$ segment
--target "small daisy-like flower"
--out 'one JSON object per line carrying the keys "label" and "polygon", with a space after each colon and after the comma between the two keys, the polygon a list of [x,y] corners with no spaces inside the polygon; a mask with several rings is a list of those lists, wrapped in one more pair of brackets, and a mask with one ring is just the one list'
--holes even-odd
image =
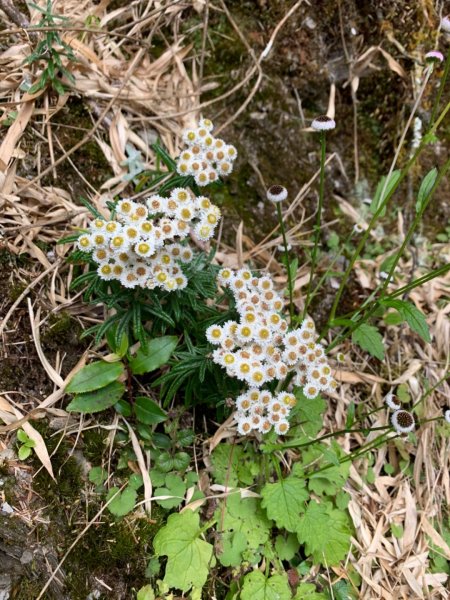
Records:
{"label": "small daisy-like flower", "polygon": [[211,325],[211,326],[207,328],[206,332],[205,332],[207,340],[211,343],[215,344],[219,344],[222,340],[224,337],[224,332],[222,327],[218,325]]}
{"label": "small daisy-like flower", "polygon": [[251,408],[252,402],[247,393],[244,393],[237,397],[235,402],[237,410],[241,412],[246,411],[247,411]]}
{"label": "small daisy-like flower", "polygon": [[182,176],[186,176],[190,174],[191,172],[191,161],[187,161],[181,160],[177,163],[177,173]]}
{"label": "small daisy-like flower", "polygon": [[211,120],[205,118],[201,118],[199,121],[199,128],[205,129],[207,132],[211,132],[213,130],[214,126]]}
{"label": "small daisy-like flower", "polygon": [[126,199],[123,199],[118,202],[116,209],[117,213],[122,216],[126,216],[131,215],[134,210],[135,206],[134,202],[130,200]]}
{"label": "small daisy-like flower", "polygon": [[286,419],[282,419],[275,423],[274,425],[274,429],[278,436],[279,435],[284,435],[288,432],[289,428],[289,423]]}
{"label": "small daisy-like flower", "polygon": [[384,401],[389,408],[395,411],[399,410],[401,407],[400,403],[397,403],[394,398],[394,395],[392,391],[391,391],[384,397]]}
{"label": "small daisy-like flower", "polygon": [[179,259],[182,263],[190,263],[193,257],[193,253],[191,249],[187,247],[183,247]]}
{"label": "small daisy-like flower", "polygon": [[226,176],[228,175],[232,172],[233,168],[233,163],[232,165],[231,161],[221,160],[223,161],[218,162],[217,166],[217,170],[220,176]]}
{"label": "small daisy-like flower", "polygon": [[197,133],[197,129],[187,129],[182,133],[182,138],[185,143],[189,145],[196,143],[198,139]]}
{"label": "small daisy-like flower", "polygon": [[191,203],[184,203],[178,207],[175,213],[176,217],[184,221],[190,221],[194,218],[195,210],[194,205]]}
{"label": "small daisy-like flower", "polygon": [[399,433],[408,433],[414,430],[415,426],[415,421],[413,416],[410,412],[403,410],[397,410],[392,414],[391,419],[391,423],[395,430]]}
{"label": "small daisy-like flower", "polygon": [[311,126],[314,130],[319,131],[326,131],[334,129],[336,125],[335,121],[326,115],[321,116],[317,117],[312,121]]}
{"label": "small daisy-like flower", "polygon": [[78,239],[76,244],[78,249],[83,251],[88,252],[92,250],[94,246],[91,236],[87,234],[82,234]]}
{"label": "small daisy-like flower", "polygon": [[318,395],[319,391],[318,387],[315,385],[309,384],[304,387],[303,392],[304,396],[309,399],[314,399]]}
{"label": "small daisy-like flower", "polygon": [[151,236],[154,228],[153,224],[149,221],[141,221],[137,226],[140,236],[144,238],[147,238]]}
{"label": "small daisy-like flower", "polygon": [[145,258],[149,257],[155,254],[155,250],[154,245],[146,241],[141,241],[134,246],[134,250],[138,256]]}
{"label": "small daisy-like flower", "polygon": [[188,278],[182,273],[179,274],[175,276],[175,280],[177,285],[177,289],[182,290],[186,288],[188,284]]}
{"label": "small daisy-like flower", "polygon": [[445,419],[447,423],[450,423],[450,409],[447,409],[444,413],[444,419]]}
{"label": "small daisy-like flower", "polygon": [[365,227],[361,224],[357,223],[358,224],[355,224],[353,228],[353,232],[359,234],[364,232],[365,231]]}
{"label": "small daisy-like flower", "polygon": [[212,237],[214,230],[212,226],[201,222],[196,225],[194,232],[198,240],[203,241],[207,241]]}
{"label": "small daisy-like flower", "polygon": [[94,219],[90,224],[90,228],[92,232],[100,232],[105,230],[105,226],[107,222],[103,219]]}
{"label": "small daisy-like flower", "polygon": [[163,212],[166,203],[165,199],[157,195],[153,195],[146,199],[146,204],[148,209],[148,213],[152,215]]}
{"label": "small daisy-like flower", "polygon": [[286,188],[280,185],[273,185],[266,192],[267,198],[270,202],[278,203],[283,201],[287,199],[288,193]]}
{"label": "small daisy-like flower", "polygon": [[248,417],[240,417],[238,421],[237,422],[237,429],[239,434],[241,435],[245,435],[249,434],[252,430],[252,423],[250,418]]}
{"label": "small daisy-like flower", "polygon": [[175,188],[171,191],[170,196],[171,199],[178,201],[176,202],[182,203],[187,201],[191,198],[187,190],[183,188]]}
{"label": "small daisy-like flower", "polygon": [[99,263],[104,262],[110,257],[111,253],[108,249],[104,248],[98,248],[94,251],[93,256],[94,260]]}
{"label": "small daisy-like flower", "polygon": [[112,266],[107,263],[101,263],[98,267],[97,272],[100,278],[107,281],[113,279],[114,277]]}
{"label": "small daisy-like flower", "polygon": [[120,284],[127,288],[133,288],[137,286],[138,284],[138,279],[136,275],[136,274],[129,270],[124,270],[120,277]]}
{"label": "small daisy-like flower", "polygon": [[203,187],[209,184],[209,175],[208,170],[204,169],[200,171],[195,175],[195,181],[198,186]]}
{"label": "small daisy-like flower", "polygon": [[441,63],[444,61],[444,57],[442,53],[438,51],[430,51],[425,54],[425,59],[427,62],[434,63]]}

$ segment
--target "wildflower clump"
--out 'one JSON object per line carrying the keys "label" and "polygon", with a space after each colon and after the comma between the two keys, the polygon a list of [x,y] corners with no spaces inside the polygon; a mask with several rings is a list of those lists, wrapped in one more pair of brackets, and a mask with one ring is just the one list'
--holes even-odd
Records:
{"label": "wildflower clump", "polygon": [[77,244],[78,249],[91,253],[92,258],[98,265],[97,273],[102,280],[118,280],[125,288],[134,288],[138,287],[152,289],[159,287],[167,291],[179,290],[185,288],[188,282],[180,266],[193,260],[193,252],[186,241],[189,235],[200,241],[208,241],[214,234],[215,228],[221,217],[220,209],[203,196],[195,197],[185,188],[175,188],[167,199],[158,195],[152,195],[142,204],[124,198],[117,203],[114,217],[109,220],[97,218],[89,224],[89,231],[78,237]]}
{"label": "wildflower clump", "polygon": [[273,281],[267,276],[255,277],[247,268],[235,272],[226,268],[219,271],[218,284],[231,290],[239,317],[238,321],[228,321],[221,325],[211,325],[206,332],[207,340],[218,347],[213,353],[213,361],[224,368],[229,376],[238,378],[249,386],[250,390],[236,400],[238,428],[241,433],[248,433],[254,429],[264,433],[274,427],[277,433],[286,433],[289,427],[287,419],[290,408],[296,403],[293,394],[272,396],[260,390],[264,385],[275,380],[283,380],[289,375],[294,385],[302,387],[304,395],[312,400],[320,393],[334,390],[336,386],[322,345],[315,342],[315,328],[312,319],[306,318],[298,329],[290,330],[287,321],[282,317],[283,301],[274,289]]}
{"label": "wildflower clump", "polygon": [[177,161],[177,172],[183,176],[193,176],[197,185],[201,187],[205,186],[218,180],[219,177],[223,177],[229,175],[233,169],[233,163],[237,156],[237,149],[232,145],[228,144],[223,140],[212,135],[213,123],[207,119],[201,119],[196,127],[191,129],[186,129],[183,133],[183,141],[187,144],[187,148],[181,153]]}

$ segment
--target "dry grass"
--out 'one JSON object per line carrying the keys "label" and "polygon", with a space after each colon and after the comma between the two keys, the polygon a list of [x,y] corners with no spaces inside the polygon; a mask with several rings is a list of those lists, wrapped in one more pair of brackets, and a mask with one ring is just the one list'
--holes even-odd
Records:
{"label": "dry grass", "polygon": [[[207,23],[208,10],[224,10],[241,39],[242,34],[223,1],[215,7],[199,0],[153,3],[138,1],[110,11],[106,1],[70,0],[56,3],[56,9],[70,19],[63,38],[73,48],[78,62],[69,66],[76,80],[64,96],[29,95],[21,90],[21,81],[31,78],[30,68],[22,64],[33,42],[10,13],[3,18],[9,30],[0,32],[4,50],[0,53],[0,98],[3,122],[13,110],[19,114],[0,144],[0,241],[10,254],[30,256],[27,266],[11,273],[8,279],[23,282],[23,288],[15,302],[3,302],[0,329],[3,357],[12,351],[9,339],[20,318],[28,320],[34,349],[52,390],[23,399],[15,390],[3,390],[0,400],[2,451],[6,452],[13,431],[22,426],[35,441],[37,454],[45,468],[54,476],[44,440],[30,422],[43,415],[68,419],[61,405],[69,374],[63,375],[64,351],[63,347],[52,363],[41,348],[40,333],[50,315],[67,310],[86,328],[102,317],[101,309],[87,306],[70,289],[74,268],[63,261],[71,247],[53,244],[69,230],[85,226],[87,215],[65,186],[62,168],[70,164],[89,189],[90,201],[103,211],[107,200],[125,191],[129,183],[126,179],[127,145],[139,151],[147,169],[156,165],[150,144],[159,138],[173,156],[179,150],[181,129],[205,107],[214,115],[212,102],[201,104],[201,93],[212,85],[201,82],[207,36],[205,28],[201,55],[193,60],[191,42],[179,34],[184,11],[193,7],[204,10],[198,20]],[[355,527],[354,552],[347,558],[363,579],[359,594],[363,600],[448,599],[447,574],[430,574],[430,541],[450,561],[450,549],[438,532],[450,497],[448,436],[436,421],[419,428],[415,446],[394,440],[373,452],[375,483],[369,484],[364,476],[369,466],[366,457],[353,464],[347,488],[351,495],[349,508]],[[444,381],[430,393],[425,393],[448,373],[450,339],[449,304],[450,274],[413,291],[410,297],[427,315],[434,342],[425,346],[401,327],[386,328],[387,358],[383,377],[361,356],[353,354],[347,344],[339,349],[349,353],[344,367],[336,375],[342,384],[332,401],[323,431],[343,428],[349,402],[364,403],[368,410],[380,406],[385,388],[407,382],[413,404],[423,398],[421,419],[439,416],[450,395],[450,386]],[[255,242],[242,225],[237,228],[235,248],[221,244],[216,258],[225,265],[240,266],[248,261],[261,268],[268,267],[280,285],[286,283],[275,249],[281,241],[276,229],[266,239]],[[72,96],[80,97],[93,123],[76,145],[63,149],[53,124]],[[109,176],[98,189],[88,181],[71,158],[93,140],[109,165]],[[297,224],[288,234],[293,246],[307,243],[313,215],[306,215],[302,202],[316,181],[317,173],[291,203],[286,216],[295,216]],[[253,68],[223,96],[256,79],[242,107],[243,111],[259,86],[264,56],[256,57],[246,42]],[[382,257],[376,261],[360,261],[355,273],[363,290],[374,289]],[[22,148],[23,133],[34,128],[37,142],[46,144],[49,165],[41,169],[40,154],[28,156]],[[163,30],[172,34],[159,58],[153,59],[149,51],[155,33]],[[402,459],[414,464],[413,476],[382,474],[386,462],[397,466]],[[359,434],[348,434],[340,441],[347,452],[365,441]],[[299,303],[307,282],[307,267],[300,268],[295,287]],[[29,525],[42,517],[22,504],[18,513]],[[401,265],[406,278],[420,275],[422,268],[406,262]],[[427,253],[450,251],[441,244],[427,249],[416,264],[426,264]],[[351,219],[358,220],[350,204],[340,198],[342,210]],[[70,431],[78,433],[91,422],[76,422],[71,416]],[[373,420],[373,426],[386,424],[387,413],[382,409]],[[402,525],[405,533],[399,540],[391,533],[391,524]],[[96,16],[96,28],[86,28],[84,15]],[[227,427],[221,427],[214,442],[231,434]],[[39,12],[31,8],[30,24],[39,22]],[[74,368],[79,368],[89,357],[85,351]],[[332,570],[339,576],[346,577],[346,566]],[[276,26],[266,51],[267,55],[279,30]],[[24,468],[10,456],[11,466]],[[49,252],[42,249],[43,243],[55,248]]]}

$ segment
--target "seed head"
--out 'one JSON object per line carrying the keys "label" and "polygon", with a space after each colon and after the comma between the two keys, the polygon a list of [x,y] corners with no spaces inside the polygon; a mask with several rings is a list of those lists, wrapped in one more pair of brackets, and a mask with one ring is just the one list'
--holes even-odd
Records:
{"label": "seed head", "polygon": [[312,121],[311,125],[314,130],[319,131],[326,131],[334,129],[336,125],[335,121],[326,115],[321,116],[317,117]]}
{"label": "seed head", "polygon": [[403,410],[396,410],[393,414],[391,418],[391,423],[395,430],[400,433],[408,433],[414,430],[415,426],[414,416],[410,412]]}
{"label": "seed head", "polygon": [[288,194],[287,189],[280,185],[272,185],[267,191],[267,199],[275,203],[278,203],[283,201],[287,198]]}

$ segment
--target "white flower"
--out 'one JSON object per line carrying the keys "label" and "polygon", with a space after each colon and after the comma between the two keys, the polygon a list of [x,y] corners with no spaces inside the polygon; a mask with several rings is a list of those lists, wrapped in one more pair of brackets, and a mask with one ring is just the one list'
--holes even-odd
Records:
{"label": "white flower", "polygon": [[408,433],[414,430],[415,426],[414,416],[410,412],[403,410],[396,410],[391,417],[391,421],[392,425],[397,432],[402,433]]}
{"label": "white flower", "polygon": [[388,407],[395,411],[399,410],[402,406],[394,400],[394,395],[392,391],[391,391],[384,397],[384,401]]}
{"label": "white flower", "polygon": [[447,423],[450,423],[450,409],[447,409],[444,414],[444,417]]}
{"label": "white flower", "polygon": [[335,121],[326,115],[321,116],[317,117],[311,122],[311,127],[317,131],[326,131],[334,129],[336,125]]}
{"label": "white flower", "polygon": [[279,203],[287,199],[288,193],[286,188],[280,185],[273,185],[266,191],[267,199],[275,203]]}

